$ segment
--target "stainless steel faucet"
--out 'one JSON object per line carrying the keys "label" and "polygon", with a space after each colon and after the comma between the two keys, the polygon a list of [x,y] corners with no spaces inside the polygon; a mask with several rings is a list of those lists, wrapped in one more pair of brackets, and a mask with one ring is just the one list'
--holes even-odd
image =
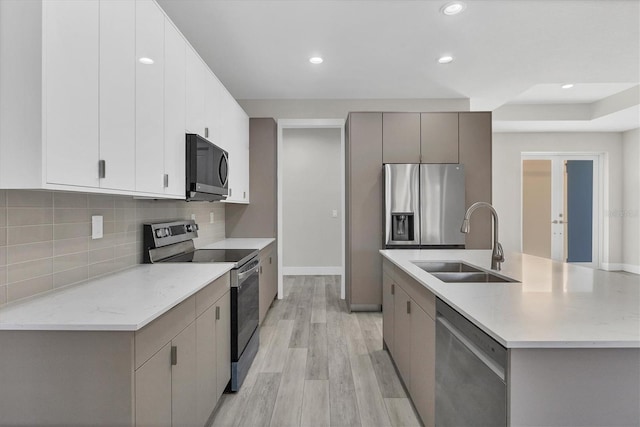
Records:
{"label": "stainless steel faucet", "polygon": [[461,228],[461,233],[469,233],[470,229],[470,225],[469,220],[472,213],[477,209],[481,207],[485,207],[489,209],[493,218],[493,247],[491,263],[491,269],[499,271],[501,268],[501,263],[505,261],[503,249],[498,240],[498,233],[499,223],[497,211],[489,203],[483,202],[476,202],[467,209]]}

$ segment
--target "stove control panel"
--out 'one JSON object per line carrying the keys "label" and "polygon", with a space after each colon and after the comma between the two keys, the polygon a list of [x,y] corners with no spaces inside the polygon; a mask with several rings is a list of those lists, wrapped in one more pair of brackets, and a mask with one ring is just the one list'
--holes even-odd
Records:
{"label": "stove control panel", "polygon": [[144,244],[146,249],[151,249],[166,246],[172,244],[188,241],[198,237],[198,225],[192,220],[182,220],[178,221],[152,224],[144,224]]}

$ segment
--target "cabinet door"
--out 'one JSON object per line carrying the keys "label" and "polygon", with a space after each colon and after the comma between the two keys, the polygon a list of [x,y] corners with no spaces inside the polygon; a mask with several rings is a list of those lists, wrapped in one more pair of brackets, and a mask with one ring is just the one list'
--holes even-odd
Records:
{"label": "cabinet door", "polygon": [[407,389],[411,390],[411,312],[415,305],[407,294],[399,286],[395,286],[394,301],[394,349],[393,358],[398,368]]}
{"label": "cabinet door", "polygon": [[420,163],[420,113],[383,113],[383,163]]}
{"label": "cabinet door", "polygon": [[410,392],[412,400],[425,426],[426,427],[435,426],[435,321],[423,310],[416,304],[412,304],[411,323],[411,385]]}
{"label": "cabinet door", "polygon": [[421,163],[458,163],[458,112],[452,112],[450,113],[421,113]]}
{"label": "cabinet door", "polygon": [[230,292],[228,291],[216,302],[215,307],[219,307],[216,318],[216,348],[217,380],[217,387],[216,400],[221,396],[230,380],[231,372],[231,350],[230,346],[231,340],[231,325],[230,321],[231,317],[231,309]]}
{"label": "cabinet door", "polygon": [[[164,15],[156,4],[151,0],[136,0],[136,191],[160,194],[164,192],[164,19]],[[151,59],[154,64],[145,64],[139,61],[143,58]]]}
{"label": "cabinet door", "polygon": [[197,426],[197,386],[196,382],[197,378],[196,345],[196,324],[193,322],[171,341],[172,346],[176,348],[176,357],[172,366],[171,373],[172,417],[172,426]]}
{"label": "cabinet door", "polygon": [[165,100],[164,117],[164,172],[167,176],[165,182],[165,193],[180,196],[185,196],[185,144],[186,102],[186,43],[170,21],[165,20],[165,64],[164,87]]}
{"label": "cabinet door", "polygon": [[202,314],[196,320],[196,354],[197,382],[197,419],[198,425],[204,426],[215,406],[218,397],[217,392],[218,387],[217,382],[216,341],[216,306],[211,306]]}
{"label": "cabinet door", "polygon": [[204,137],[204,120],[205,80],[206,67],[192,48],[187,47],[186,52],[186,130],[190,133],[195,133]]}
{"label": "cabinet door", "polygon": [[99,187],[98,169],[99,151],[98,139],[99,134],[99,2],[95,0],[81,1],[43,1],[43,29],[44,79],[43,83],[46,156],[46,183]]}
{"label": "cabinet door", "polygon": [[277,293],[277,283],[274,285],[274,276],[273,251],[267,249],[267,252],[262,255],[260,261],[261,264],[260,269],[260,284],[259,317],[260,324],[263,320],[270,307],[273,300]]}
{"label": "cabinet door", "polygon": [[152,427],[171,426],[172,422],[171,415],[172,407],[171,348],[171,344],[167,344],[135,371],[135,423],[137,427]]}
{"label": "cabinet door", "polygon": [[249,203],[249,121],[245,112],[230,95],[226,92],[225,107],[228,112],[224,122],[224,135],[229,144],[228,150],[229,154],[229,193],[228,202],[245,203]]}
{"label": "cabinet door", "polygon": [[216,145],[223,149],[227,150],[227,143],[222,134],[223,111],[222,96],[226,94],[226,90],[213,73],[206,69],[205,74],[205,86],[204,91],[205,95],[204,104],[204,115],[205,137]]}
{"label": "cabinet door", "polygon": [[[459,114],[459,139],[460,149],[459,153],[460,163],[465,165],[466,208],[478,201],[483,201],[491,203],[492,197],[492,120],[490,112],[466,112]],[[475,212],[471,220],[471,231],[465,236],[465,244],[467,249],[486,249],[491,248],[492,227],[490,214],[488,210],[483,209]]]}
{"label": "cabinet door", "polygon": [[393,282],[393,280],[387,274],[383,273],[383,301],[382,305],[383,315],[383,339],[388,349],[389,353],[394,354],[394,294],[397,287]]}
{"label": "cabinet door", "polygon": [[135,50],[135,2],[101,0],[100,5],[100,67],[99,150],[100,160],[105,161],[105,175],[100,181],[100,187],[104,188],[135,191],[135,77],[136,73]]}

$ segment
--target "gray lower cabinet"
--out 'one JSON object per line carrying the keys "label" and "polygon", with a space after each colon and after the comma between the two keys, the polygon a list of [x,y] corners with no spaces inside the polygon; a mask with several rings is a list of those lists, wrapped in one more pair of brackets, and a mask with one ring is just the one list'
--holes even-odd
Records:
{"label": "gray lower cabinet", "polygon": [[273,243],[260,251],[260,274],[259,278],[260,282],[259,307],[259,323],[262,323],[273,301],[276,297],[278,292],[277,285],[277,267],[275,243]]}
{"label": "gray lower cabinet", "polygon": [[230,281],[227,273],[138,331],[0,331],[0,425],[94,425],[117,426],[205,426],[230,377]]}
{"label": "gray lower cabinet", "polygon": [[416,282],[384,259],[383,264],[383,339],[414,405],[425,426],[435,426],[435,295]]}
{"label": "gray lower cabinet", "polygon": [[195,413],[197,420],[195,424],[200,426],[205,425],[230,379],[230,350],[229,346],[230,338],[230,299],[228,290],[222,297],[209,307],[195,321],[196,333],[196,366],[198,375],[194,382],[197,388],[196,392],[197,402]]}

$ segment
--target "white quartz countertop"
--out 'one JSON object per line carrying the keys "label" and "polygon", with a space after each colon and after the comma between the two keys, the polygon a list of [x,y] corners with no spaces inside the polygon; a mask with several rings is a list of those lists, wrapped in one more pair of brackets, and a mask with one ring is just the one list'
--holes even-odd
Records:
{"label": "white quartz countertop", "polygon": [[195,264],[166,263],[164,264],[145,264],[75,286],[65,288],[8,305],[0,309],[0,330],[65,330],[98,331],[137,331],[233,268],[233,263],[210,263]]}
{"label": "white quartz countertop", "polygon": [[491,250],[381,250],[380,253],[507,348],[640,348],[640,276],[629,274],[597,270],[518,253],[507,253],[500,274],[517,280],[522,283],[445,283],[414,265],[411,261],[462,261],[489,270]]}
{"label": "white quartz countertop", "polygon": [[201,249],[251,249],[262,250],[270,244],[276,240],[273,238],[228,238],[205,246]]}

